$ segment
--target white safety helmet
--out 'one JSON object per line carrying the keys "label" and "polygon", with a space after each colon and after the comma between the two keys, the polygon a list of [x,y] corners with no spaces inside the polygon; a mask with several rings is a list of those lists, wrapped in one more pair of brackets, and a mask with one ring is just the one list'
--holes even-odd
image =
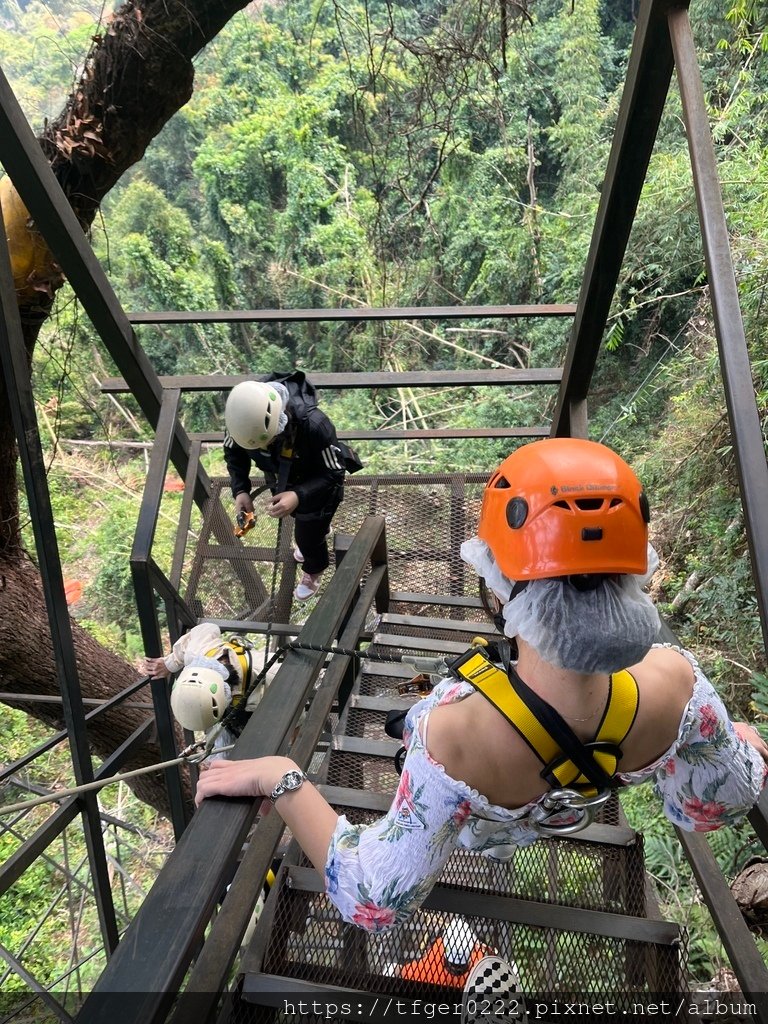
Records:
{"label": "white safety helmet", "polygon": [[197,666],[190,666],[183,669],[176,680],[171,693],[171,706],[174,716],[181,726],[193,732],[206,731],[222,719],[231,702],[231,690],[228,684],[215,669]]}
{"label": "white safety helmet", "polygon": [[279,432],[283,402],[277,389],[268,383],[249,380],[235,385],[228,396],[225,408],[225,422],[228,433],[239,446],[248,450],[266,448]]}
{"label": "white safety helmet", "polygon": [[477,936],[470,926],[462,918],[453,918],[443,933],[444,952],[446,960],[455,965],[467,965],[478,942]]}

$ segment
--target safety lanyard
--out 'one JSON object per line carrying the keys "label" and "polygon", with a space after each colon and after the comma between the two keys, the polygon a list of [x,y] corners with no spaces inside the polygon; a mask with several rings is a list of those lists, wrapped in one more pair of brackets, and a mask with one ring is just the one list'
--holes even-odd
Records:
{"label": "safety lanyard", "polygon": [[278,461],[278,466],[277,479],[275,493],[280,494],[287,490],[289,477],[294,454],[295,438],[296,431],[287,428],[282,447]]}
{"label": "safety lanyard", "polygon": [[481,650],[472,649],[450,664],[451,670],[481,693],[512,725],[543,764],[542,778],[555,788],[574,788],[587,796],[594,795],[598,790],[616,786],[615,774],[622,754],[621,745],[633,725],[637,713],[639,698],[637,684],[633,676],[625,670],[613,674],[610,678],[609,698],[594,739],[586,743],[580,740],[556,710],[526,685],[511,665],[504,671],[492,663]]}

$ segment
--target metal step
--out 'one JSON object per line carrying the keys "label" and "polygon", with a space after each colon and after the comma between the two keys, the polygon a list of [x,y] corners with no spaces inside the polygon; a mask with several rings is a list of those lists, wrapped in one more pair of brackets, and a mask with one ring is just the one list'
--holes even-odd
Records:
{"label": "metal step", "polygon": [[244,957],[242,999],[257,1005],[285,1007],[285,1002],[275,1002],[275,994],[317,993],[319,1000],[342,996],[351,1003],[356,992],[435,1000],[460,999],[460,992],[428,977],[419,983],[406,981],[397,974],[400,965],[419,958],[436,938],[447,933],[458,917],[473,930],[479,941],[516,962],[524,993],[560,993],[609,992],[622,1013],[642,992],[681,992],[683,941],[678,925],[626,914],[583,909],[576,915],[569,906],[542,903],[514,896],[465,888],[443,878],[413,917],[390,932],[369,932],[343,922],[323,890],[323,882],[313,869],[297,865],[280,872],[266,926],[268,930]]}

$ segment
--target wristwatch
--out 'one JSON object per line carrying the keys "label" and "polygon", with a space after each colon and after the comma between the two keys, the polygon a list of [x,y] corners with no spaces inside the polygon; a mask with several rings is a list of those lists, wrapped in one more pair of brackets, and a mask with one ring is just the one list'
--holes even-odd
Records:
{"label": "wristwatch", "polygon": [[283,794],[299,789],[308,777],[303,771],[296,769],[292,769],[285,773],[275,786],[270,795],[270,799],[273,803]]}

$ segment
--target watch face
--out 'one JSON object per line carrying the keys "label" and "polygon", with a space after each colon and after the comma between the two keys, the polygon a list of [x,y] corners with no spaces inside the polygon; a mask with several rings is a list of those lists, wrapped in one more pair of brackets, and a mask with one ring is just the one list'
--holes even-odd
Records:
{"label": "watch face", "polygon": [[279,781],[270,795],[270,798],[274,801],[280,796],[287,792],[291,792],[299,789],[307,776],[301,771],[296,769],[287,771]]}
{"label": "watch face", "polygon": [[303,776],[301,772],[297,771],[290,771],[282,778],[282,787],[288,791],[294,790],[300,787],[303,781]]}

